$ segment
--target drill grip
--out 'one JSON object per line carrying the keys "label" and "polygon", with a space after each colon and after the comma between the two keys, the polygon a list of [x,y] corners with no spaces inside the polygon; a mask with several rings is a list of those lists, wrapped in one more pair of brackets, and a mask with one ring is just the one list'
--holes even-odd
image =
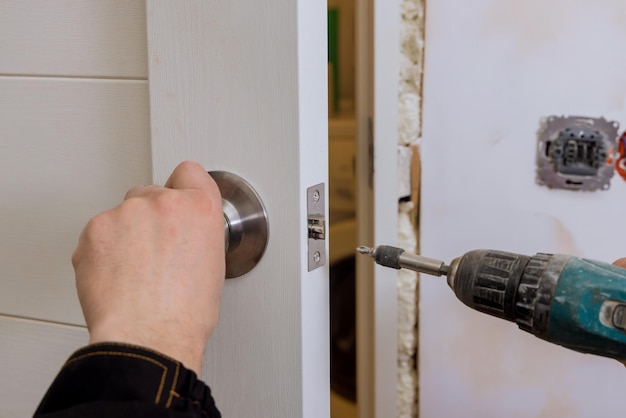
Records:
{"label": "drill grip", "polygon": [[473,250],[453,262],[448,282],[457,296],[467,306],[482,312],[517,323],[520,328],[546,340],[583,353],[590,353],[622,360],[626,360],[626,270],[609,264],[565,255],[538,254],[532,257],[494,250]]}

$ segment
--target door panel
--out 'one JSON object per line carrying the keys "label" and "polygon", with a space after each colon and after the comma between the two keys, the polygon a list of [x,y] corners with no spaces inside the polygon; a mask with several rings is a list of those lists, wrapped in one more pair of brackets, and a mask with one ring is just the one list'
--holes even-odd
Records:
{"label": "door panel", "polygon": [[85,1],[63,0],[31,0],[27,2],[16,0],[5,0],[0,2],[0,75],[80,76],[86,77],[133,78],[147,78],[147,55],[145,24],[145,0],[95,0]]}
{"label": "door panel", "polygon": [[87,343],[88,337],[86,328],[35,321],[9,317],[0,315],[0,375],[0,416],[4,417],[19,418],[31,417],[53,379],[71,353]]}
{"label": "door panel", "polygon": [[184,159],[197,160],[210,170],[226,170],[242,176],[254,186],[266,205],[270,224],[269,245],[261,262],[248,275],[227,281],[224,291],[220,322],[207,347],[203,376],[211,386],[224,416],[324,417],[329,413],[329,311],[327,266],[307,273],[307,248],[306,188],[326,181],[327,163],[327,128],[325,2],[247,0],[242,2],[200,1],[149,1],[147,6],[154,181],[162,182],[173,168]]}
{"label": "door panel", "polygon": [[2,288],[0,295],[0,313],[74,324],[84,324],[74,288],[74,277],[70,259],[81,229],[91,216],[119,203],[127,189],[133,185],[150,183],[151,172],[147,81],[98,80],[22,77],[0,77],[0,176],[2,180],[2,198],[0,202],[0,273]]}

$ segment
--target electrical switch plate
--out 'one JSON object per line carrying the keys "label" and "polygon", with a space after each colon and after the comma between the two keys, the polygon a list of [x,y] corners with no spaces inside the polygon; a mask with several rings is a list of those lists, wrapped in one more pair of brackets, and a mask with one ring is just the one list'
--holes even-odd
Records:
{"label": "electrical switch plate", "polygon": [[614,121],[609,121],[604,118],[598,118],[571,116],[549,116],[542,121],[542,125],[538,137],[537,160],[537,183],[552,188],[590,191],[599,189],[606,190],[610,187],[610,181],[614,173],[616,145],[619,124]]}

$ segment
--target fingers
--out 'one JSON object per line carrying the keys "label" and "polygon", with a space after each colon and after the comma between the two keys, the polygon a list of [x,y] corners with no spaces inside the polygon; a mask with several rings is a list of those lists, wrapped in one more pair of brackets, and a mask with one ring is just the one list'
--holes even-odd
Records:
{"label": "fingers", "polygon": [[626,268],[626,257],[616,260],[613,264],[619,267]]}
{"label": "fingers", "polygon": [[[198,163],[191,161],[184,161],[177,166],[171,174],[163,187],[174,189],[195,189],[207,191],[219,197],[219,191],[215,182],[205,169]],[[143,186],[136,186],[129,189],[124,198],[124,200],[134,197],[144,197],[155,193],[163,188],[155,185],[145,185]]]}
{"label": "fingers", "polygon": [[176,189],[196,189],[209,191],[215,193],[219,193],[216,185],[214,181],[205,169],[198,163],[190,161],[186,161],[179,164],[172,173],[165,184],[165,187]]}

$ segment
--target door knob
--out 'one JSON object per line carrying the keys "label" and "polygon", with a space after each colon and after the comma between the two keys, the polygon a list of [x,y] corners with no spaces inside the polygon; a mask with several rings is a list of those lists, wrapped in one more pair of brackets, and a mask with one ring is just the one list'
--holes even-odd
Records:
{"label": "door knob", "polygon": [[222,197],[222,203],[225,220],[224,224],[226,259],[226,278],[233,278],[238,277],[252,270],[258,263],[262,257],[267,245],[269,234],[269,224],[267,214],[263,203],[259,196],[249,183],[242,178],[232,173],[221,171],[208,172],[216,182]]}

